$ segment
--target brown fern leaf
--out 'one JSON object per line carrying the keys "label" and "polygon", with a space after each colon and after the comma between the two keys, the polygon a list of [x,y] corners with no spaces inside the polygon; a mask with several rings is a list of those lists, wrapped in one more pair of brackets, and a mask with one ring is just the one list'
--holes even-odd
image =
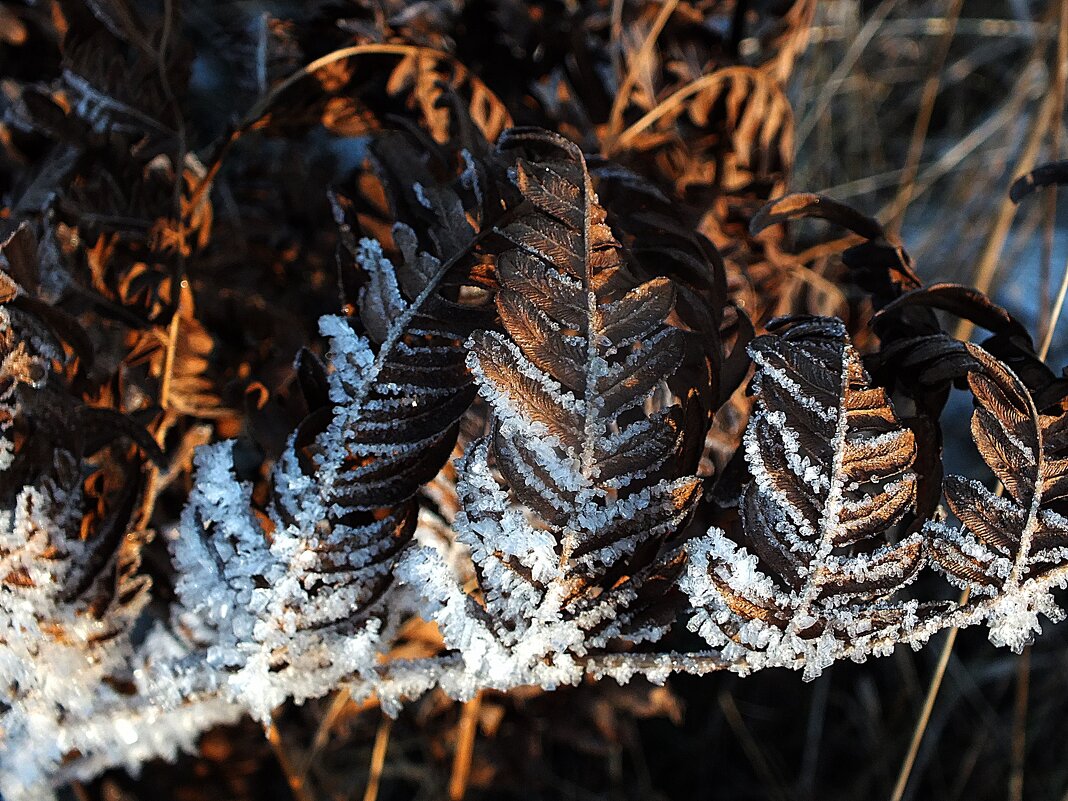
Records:
{"label": "brown fern leaf", "polygon": [[[210,620],[211,635],[229,697],[249,705],[257,717],[267,719],[273,707],[289,696],[300,700],[327,692],[344,676],[371,668],[379,640],[397,613],[381,601],[393,583],[393,570],[417,526],[419,488],[441,470],[456,443],[459,421],[475,394],[463,342],[472,329],[493,325],[496,316],[485,288],[492,289],[480,249],[493,221],[482,215],[504,211],[464,204],[461,179],[439,181],[421,168],[417,150],[409,144],[408,188],[424,212],[420,232],[398,221],[390,239],[400,256],[396,268],[376,239],[355,239],[345,199],[337,198],[341,261],[352,259],[360,273],[356,317],[326,316],[320,319],[321,333],[330,339],[329,370],[307,351],[300,355],[297,374],[311,411],[294,432],[275,469],[269,517],[270,541],[249,504],[248,492],[236,479],[231,442],[199,450],[198,479],[183,517],[183,535],[175,545],[175,557],[187,574],[177,588],[186,609],[209,620],[213,597],[237,608],[245,593],[264,586],[262,609]],[[256,626],[253,646],[260,657],[248,663],[241,642],[255,619],[267,619],[269,626]],[[230,580],[227,564],[235,559],[250,562],[241,568],[244,583]],[[273,580],[280,572],[300,577],[294,584]],[[463,194],[488,198],[474,187]]]}
{"label": "brown fern leaf", "polygon": [[1064,398],[1055,415],[1040,414],[1027,387],[1006,365],[976,345],[965,344],[978,367],[967,375],[977,406],[972,418],[972,435],[983,458],[1004,489],[1007,498],[986,488],[982,483],[951,475],[945,481],[945,494],[950,507],[963,526],[959,529],[936,522],[925,527],[932,537],[931,550],[934,565],[954,583],[985,599],[991,641],[1019,652],[1041,628],[1038,619],[1039,612],[1055,622],[1065,617],[1050,595],[1053,587],[1068,584],[1068,518],[1053,509],[1068,499],[1068,413],[1064,409]]}
{"label": "brown fern leaf", "polygon": [[749,347],[758,369],[753,384],[758,402],[744,439],[746,458],[753,480],[741,499],[739,511],[744,548],[717,529],[688,546],[691,562],[684,585],[697,612],[690,625],[728,657],[740,660],[745,670],[775,665],[803,666],[809,679],[847,651],[858,659],[880,647],[873,638],[916,617],[918,604],[894,601],[892,596],[915,577],[925,561],[922,537],[916,533],[894,544],[887,536],[907,521],[915,502],[914,436],[899,422],[884,391],[872,385],[839,320],[802,317],[775,327],[774,333],[757,338]]}
{"label": "brown fern leaf", "polygon": [[[579,150],[568,141],[539,129],[516,129],[503,138],[501,148],[518,154],[514,177],[526,204],[515,219],[499,231],[513,244],[497,260],[497,306],[504,332],[484,331],[472,336],[470,364],[492,412],[490,434],[470,448],[460,469],[462,512],[457,521],[458,539],[470,546],[485,609],[445,582],[440,592],[454,599],[436,613],[449,645],[471,653],[464,641],[474,637],[492,654],[485,665],[468,664],[468,670],[503,685],[524,681],[548,684],[576,680],[574,656],[618,638],[637,640],[660,637],[674,614],[664,595],[682,566],[678,551],[662,545],[688,519],[701,492],[700,480],[679,463],[689,437],[703,438],[706,423],[684,430],[682,412],[666,386],[680,364],[689,333],[666,323],[675,303],[675,287],[666,277],[639,282],[627,271]],[[438,575],[429,560],[414,569],[414,576]]]}

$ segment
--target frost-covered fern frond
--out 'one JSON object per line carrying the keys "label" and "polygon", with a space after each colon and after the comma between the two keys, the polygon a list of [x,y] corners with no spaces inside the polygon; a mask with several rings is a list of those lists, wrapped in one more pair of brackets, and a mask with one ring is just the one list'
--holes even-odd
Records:
{"label": "frost-covered fern frond", "polygon": [[[292,695],[297,702],[325,693],[342,679],[373,664],[382,622],[372,605],[388,578],[389,562],[399,546],[387,528],[378,538],[347,531],[341,536],[332,536],[327,526],[306,533],[277,519],[270,534],[251,510],[251,486],[238,482],[233,472],[232,442],[201,448],[196,457],[197,478],[173,546],[179,576],[177,589],[183,605],[178,621],[191,640],[205,642],[207,666],[215,672],[224,696],[247,707],[256,719],[267,721],[273,708]],[[177,684],[201,682],[195,661],[190,676],[178,672]],[[315,493],[309,480],[305,491]]]}
{"label": "frost-covered fern frond", "polygon": [[680,555],[663,544],[688,517],[701,492],[698,477],[678,474],[686,436],[704,437],[704,429],[682,432],[681,410],[665,386],[682,359],[685,333],[665,323],[676,299],[672,283],[664,278],[638,283],[622,266],[619,247],[599,206],[581,153],[570,142],[541,131],[517,130],[503,137],[501,147],[518,154],[513,176],[527,205],[501,232],[514,246],[499,256],[497,305],[504,331],[482,331],[471,337],[469,363],[492,410],[489,435],[471,447],[459,469],[462,511],[456,520],[457,538],[471,548],[480,592],[468,596],[431,556],[416,557],[407,572],[409,582],[425,587],[448,645],[460,650],[471,675],[467,693],[479,685],[574,682],[582,671],[574,659],[613,640],[657,639],[675,616],[664,596],[681,567]]}
{"label": "frost-covered fern frond", "polygon": [[[493,310],[461,300],[462,287],[479,262],[475,251],[481,239],[449,185],[419,185],[414,195],[427,199],[428,241],[421,245],[413,228],[397,222],[391,234],[402,260],[395,268],[379,242],[367,238],[351,243],[351,253],[363,277],[356,320],[327,315],[320,320],[320,331],[329,339],[328,370],[307,352],[298,366],[312,412],[293,434],[274,471],[268,526],[262,525],[250,508],[251,489],[235,479],[231,444],[213,446],[198,455],[199,475],[174,546],[180,577],[178,588],[188,615],[207,625],[208,662],[221,672],[228,693],[262,721],[287,696],[299,701],[328,692],[345,676],[355,676],[373,665],[382,635],[387,628],[385,596],[392,584],[393,566],[412,536],[419,515],[415,493],[441,469],[456,443],[458,421],[475,394],[462,343],[472,329],[493,320]],[[394,601],[387,610],[395,618],[404,610]]]}
{"label": "frost-covered fern frond", "polygon": [[[219,702],[189,703],[176,715],[162,711],[138,684],[133,634],[148,599],[149,579],[138,570],[146,533],[127,530],[140,489],[140,460],[124,461],[123,448],[93,454],[114,435],[134,433],[133,426],[112,412],[81,407],[66,392],[61,369],[67,359],[60,339],[48,322],[57,322],[71,339],[80,340],[75,324],[34,297],[7,272],[0,272],[0,454],[0,705],[0,795],[8,801],[40,801],[65,781],[89,776],[118,763],[134,769],[143,761],[191,747],[197,732],[223,718]],[[13,266],[12,238],[0,246],[4,268]],[[15,237],[33,237],[25,225]]]}
{"label": "frost-covered fern frond", "polygon": [[[145,657],[137,653],[131,637],[148,600],[149,579],[138,571],[144,534],[128,534],[96,573],[86,573],[98,560],[95,544],[76,537],[84,515],[80,486],[51,478],[21,489],[12,509],[0,512],[0,673],[5,710],[0,715],[0,794],[8,801],[40,801],[67,781],[90,778],[106,768],[121,765],[134,772],[141,763],[160,756],[173,759],[180,750],[194,750],[197,735],[214,724],[233,721],[240,710],[219,698],[187,698],[173,710],[160,705]],[[60,474],[79,480],[78,465],[63,454]]]}
{"label": "frost-covered fern frond", "polygon": [[885,536],[907,516],[914,502],[916,478],[910,469],[916,452],[912,433],[900,424],[882,388],[872,387],[840,320],[805,318],[781,325],[749,346],[758,369],[754,381],[757,403],[743,442],[752,481],[741,499],[739,515],[745,546],[736,544],[719,528],[686,546],[691,559],[683,585],[696,611],[689,625],[742,670],[803,664],[809,678],[850,649],[850,655],[861,658],[871,651],[877,636],[911,624],[921,612],[914,602],[893,602],[894,593],[914,578],[924,562],[923,541],[919,533],[890,544]]}
{"label": "frost-covered fern frond", "polygon": [[983,458],[1005,490],[1007,497],[991,491],[980,482],[953,475],[945,479],[944,490],[951,510],[964,526],[960,529],[941,523],[928,523],[933,564],[954,583],[985,600],[991,641],[1019,652],[1040,630],[1039,612],[1056,623],[1065,616],[1051,595],[1052,587],[1068,584],[1068,518],[1054,509],[1058,505],[1063,513],[1068,495],[1068,411],[1053,415],[1039,413],[1027,388],[1006,365],[975,345],[965,344],[978,366],[967,379],[978,404],[971,421],[972,435]]}

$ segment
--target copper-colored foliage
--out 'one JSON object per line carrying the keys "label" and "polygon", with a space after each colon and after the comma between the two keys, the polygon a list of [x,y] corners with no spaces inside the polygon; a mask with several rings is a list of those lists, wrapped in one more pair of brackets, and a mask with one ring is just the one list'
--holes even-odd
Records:
{"label": "copper-colored foliage", "polygon": [[[866,603],[887,596],[914,576],[923,564],[921,542],[918,537],[872,551],[911,512],[915,494],[915,476],[910,472],[916,451],[912,432],[901,426],[881,388],[873,387],[840,324],[811,319],[757,339],[750,346],[758,366],[757,410],[745,438],[754,480],[741,501],[741,519],[745,541],[782,585],[798,594],[806,613],[818,616],[818,604]],[[742,618],[752,616],[743,598],[733,608]],[[846,558],[859,545],[863,554]]]}
{"label": "copper-colored foliage", "polygon": [[[651,394],[678,371],[686,348],[700,345],[694,334],[666,324],[676,302],[676,286],[664,276],[640,283],[621,260],[621,250],[599,204],[583,157],[570,142],[541,131],[516,129],[504,138],[502,148],[519,154],[514,174],[524,203],[501,233],[511,244],[496,261],[500,289],[495,297],[504,333],[482,332],[473,339],[477,375],[494,412],[490,440],[495,465],[518,502],[528,507],[553,534],[561,561],[575,574],[569,591],[569,614],[578,615],[585,608],[637,593],[627,613],[636,626],[662,614],[654,588],[665,589],[656,574],[676,575],[680,558],[660,555],[660,545],[689,515],[700,493],[698,479],[684,475],[696,465],[691,439],[702,441],[708,413],[691,416],[685,409],[709,393],[707,368],[689,374],[694,383],[678,392],[682,404],[663,404],[652,413],[641,410]],[[538,427],[556,439],[558,452],[551,455],[536,445]],[[712,278],[714,266],[693,261],[699,279]],[[524,566],[505,558],[505,564],[538,585]],[[493,575],[480,575],[485,590],[499,593]],[[613,503],[635,505],[627,516],[613,513]],[[597,530],[581,522],[605,517]],[[514,424],[517,414],[535,428]],[[566,479],[561,472],[575,469],[580,474]],[[490,512],[468,511],[473,519]]]}
{"label": "copper-colored foliage", "polygon": [[[325,366],[311,352],[303,351],[298,360],[298,379],[310,414],[295,428],[293,444],[303,469],[312,477],[325,461],[338,458],[331,451],[339,441],[348,452],[337,478],[320,489],[331,512],[324,524],[375,528],[394,541],[390,554],[408,540],[415,528],[418,509],[417,490],[436,476],[451,455],[458,434],[459,419],[471,403],[474,393],[462,343],[472,330],[493,320],[485,299],[493,284],[482,268],[480,244],[493,222],[505,212],[495,193],[464,187],[456,177],[436,178],[429,163],[421,167],[423,157],[410,138],[399,134],[381,136],[372,149],[387,206],[383,211],[397,220],[388,241],[397,272],[385,264],[381,245],[368,239],[356,241],[358,203],[339,194],[333,197],[340,230],[339,266],[358,286],[353,318],[347,324],[366,334],[376,351],[359,384],[344,384],[349,410],[339,416],[339,396],[330,392]],[[327,428],[341,426],[333,440],[322,437]],[[288,504],[277,504],[284,517]],[[406,177],[394,182],[398,170]]]}
{"label": "copper-colored foliage", "polygon": [[1051,414],[1041,414],[1024,384],[1002,363],[978,347],[968,344],[967,348],[977,365],[968,375],[968,383],[978,403],[971,422],[972,435],[982,457],[1005,489],[1006,498],[999,497],[981,484],[953,475],[946,480],[946,497],[953,512],[975,539],[972,543],[954,536],[936,536],[932,543],[932,555],[941,568],[982,595],[1001,591],[1009,581],[1017,585],[1063,565],[1068,539],[1061,513],[1068,498],[1068,413],[1062,407]]}

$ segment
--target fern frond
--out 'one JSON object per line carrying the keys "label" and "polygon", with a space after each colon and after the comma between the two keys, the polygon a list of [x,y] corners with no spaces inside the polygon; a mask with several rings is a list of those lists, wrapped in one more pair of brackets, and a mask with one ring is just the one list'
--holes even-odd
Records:
{"label": "fern frond", "polygon": [[128,435],[151,451],[146,433],[114,410],[87,408],[76,401],[65,382],[66,341],[85,363],[91,358],[85,335],[73,320],[38,297],[36,241],[29,226],[24,224],[0,249],[0,434],[0,687],[0,795],[13,801],[45,798],[62,783],[120,763],[133,767],[148,759],[190,748],[197,732],[227,717],[223,701],[186,704],[196,711],[179,720],[159,708],[138,681],[135,633],[148,601],[150,579],[140,571],[141,551],[150,535],[130,528],[141,486],[141,460],[126,458],[126,449],[100,450],[116,437]]}
{"label": "fern frond", "polygon": [[955,584],[987,599],[990,640],[1019,652],[1040,629],[1039,612],[1056,623],[1065,616],[1050,594],[1053,587],[1068,584],[1068,519],[1052,507],[1068,498],[1068,413],[1040,414],[1028,389],[1006,365],[976,345],[964,345],[978,366],[967,377],[977,403],[970,427],[979,452],[1005,490],[1006,498],[977,482],[953,475],[945,480],[946,499],[963,528],[933,522],[928,524],[933,564]]}
{"label": "fern frond", "polygon": [[519,153],[513,175],[527,205],[501,232],[513,245],[497,259],[497,306],[504,332],[480,331],[471,337],[469,364],[492,411],[489,434],[470,448],[459,470],[462,511],[456,522],[458,539],[471,548],[481,599],[466,594],[425,555],[413,563],[409,580],[431,587],[432,610],[450,646],[460,649],[474,681],[502,687],[530,681],[548,686],[576,680],[582,673],[574,658],[616,640],[658,639],[674,616],[663,611],[664,587],[682,568],[677,550],[663,544],[688,518],[700,494],[700,479],[679,472],[687,436],[703,437],[704,426],[683,432],[681,410],[666,385],[681,363],[687,333],[664,322],[675,304],[673,282],[662,277],[640,283],[625,269],[580,151],[568,141],[545,132],[520,129],[507,134],[500,147]]}
{"label": "fern frond", "polygon": [[804,318],[777,327],[776,332],[756,339],[749,348],[758,368],[754,380],[757,404],[744,439],[746,460],[753,479],[741,500],[739,514],[745,546],[737,545],[719,528],[686,546],[691,560],[683,585],[696,612],[689,625],[743,670],[803,664],[807,678],[815,676],[849,647],[851,656],[863,658],[873,634],[914,621],[922,611],[915,602],[893,602],[893,595],[916,576],[924,563],[923,540],[918,533],[892,544],[885,536],[908,517],[914,503],[916,478],[911,469],[915,454],[914,435],[899,422],[883,390],[872,387],[840,320]]}
{"label": "fern frond", "polygon": [[[186,610],[210,624],[207,659],[221,673],[230,694],[262,720],[287,696],[299,701],[327,692],[344,676],[357,676],[372,665],[384,631],[389,628],[384,597],[392,584],[393,568],[415,530],[418,516],[417,490],[440,471],[456,443],[458,421],[475,395],[462,342],[473,328],[493,321],[493,310],[461,299],[462,288],[479,262],[475,252],[481,237],[468,219],[460,199],[448,184],[434,186],[427,177],[413,192],[425,200],[427,242],[421,243],[414,229],[397,222],[391,236],[403,259],[396,269],[377,240],[351,241],[352,256],[365,279],[358,298],[360,334],[345,317],[325,316],[319,330],[330,339],[329,372],[306,352],[298,367],[312,411],[293,434],[274,471],[268,531],[258,522],[250,507],[250,489],[235,478],[231,445],[216,445],[197,456],[200,472],[174,548],[181,574],[178,587]],[[405,609],[396,602],[388,610],[395,620]],[[343,226],[343,240],[354,239]]]}

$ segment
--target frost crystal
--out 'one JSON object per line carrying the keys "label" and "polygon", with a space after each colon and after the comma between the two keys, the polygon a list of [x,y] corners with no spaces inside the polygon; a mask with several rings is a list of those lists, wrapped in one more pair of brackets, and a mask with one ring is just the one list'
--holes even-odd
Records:
{"label": "frost crystal", "polygon": [[[340,550],[325,530],[310,538],[299,525],[300,517],[285,525],[278,515],[270,541],[250,510],[250,488],[233,478],[231,443],[201,448],[196,457],[197,481],[184,514],[180,531],[172,543],[180,578],[176,588],[183,603],[182,614],[194,617],[202,629],[212,631],[207,648],[207,664],[221,674],[227,697],[246,706],[257,719],[266,722],[273,708],[290,696],[298,702],[325,693],[345,677],[365,671],[374,662],[383,620],[370,615],[370,603],[384,571],[373,566],[382,549],[374,538],[356,548]],[[299,477],[289,476],[289,488],[299,489]],[[348,530],[347,536],[358,542],[358,532]]]}
{"label": "frost crystal", "polygon": [[[0,721],[0,793],[7,801],[36,801],[50,797],[53,789],[74,778],[89,778],[108,766],[123,765],[134,771],[142,761],[160,756],[173,758],[179,749],[190,748],[204,727],[235,717],[235,709],[220,699],[183,703],[181,709],[166,710],[144,681],[155,681],[153,671],[137,669],[144,661],[131,635],[147,601],[148,578],[137,573],[145,535],[115,532],[117,545],[97,531],[82,539],[85,467],[71,453],[58,447],[52,453],[52,466],[27,484],[13,488],[12,504],[0,512],[0,684],[3,688]],[[14,420],[25,413],[18,400],[20,388],[36,391],[51,379],[49,359],[58,357],[43,338],[14,325],[8,309],[0,306],[0,373],[5,379],[0,401],[0,476],[7,480],[15,452],[9,435]]]}

